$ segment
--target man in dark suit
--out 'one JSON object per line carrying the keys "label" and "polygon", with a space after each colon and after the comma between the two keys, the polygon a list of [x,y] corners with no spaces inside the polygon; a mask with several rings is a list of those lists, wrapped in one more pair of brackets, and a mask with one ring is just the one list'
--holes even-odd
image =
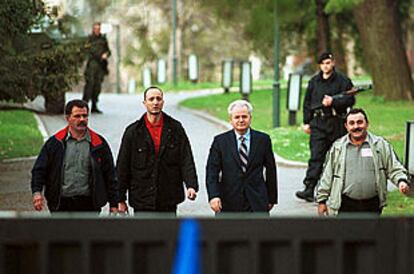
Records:
{"label": "man in dark suit", "polygon": [[[216,136],[210,149],[206,170],[206,182],[210,206],[215,213],[224,212],[269,212],[277,202],[277,181],[276,166],[270,137],[266,134],[252,129],[250,127],[253,109],[250,103],[244,100],[238,100],[231,103],[228,108],[228,112],[233,130],[231,130]],[[264,168],[266,172],[264,177]]]}

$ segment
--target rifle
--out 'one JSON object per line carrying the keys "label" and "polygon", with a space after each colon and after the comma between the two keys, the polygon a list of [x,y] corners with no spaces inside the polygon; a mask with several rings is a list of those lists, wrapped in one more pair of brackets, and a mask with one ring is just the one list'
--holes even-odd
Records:
{"label": "rifle", "polygon": [[[348,95],[355,95],[360,92],[371,90],[373,87],[372,83],[367,85],[361,86],[356,86],[346,91],[344,91],[336,95],[331,96],[334,100],[337,99],[341,98]],[[318,103],[311,106],[311,110],[315,110],[320,109],[324,106],[323,105],[322,103]]]}

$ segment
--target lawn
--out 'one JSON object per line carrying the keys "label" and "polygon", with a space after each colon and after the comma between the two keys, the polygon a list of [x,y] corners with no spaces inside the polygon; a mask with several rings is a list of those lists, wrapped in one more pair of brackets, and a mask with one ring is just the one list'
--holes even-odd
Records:
{"label": "lawn", "polygon": [[[178,91],[190,91],[204,89],[211,89],[222,88],[221,83],[222,82],[198,82],[194,83],[186,81],[179,81],[176,86],[169,82],[164,84],[155,84],[155,85],[160,87],[163,91],[169,92],[169,91],[173,92]],[[271,87],[272,85],[272,80],[259,80],[252,83],[256,86],[265,87]],[[239,84],[238,80],[233,82],[233,88],[234,86],[237,90]],[[286,81],[282,81],[283,84]]]}
{"label": "lawn", "polygon": [[36,120],[31,112],[20,110],[8,110],[6,111],[0,111],[0,160],[19,157],[32,156],[38,154],[43,143],[43,140],[41,134],[38,129]]}
{"label": "lawn", "polygon": [[220,87],[220,83],[209,82],[195,83],[184,81],[179,81],[176,86],[169,82],[164,84],[155,84],[163,90],[168,92],[169,91],[188,91],[204,89],[209,89],[218,88]]}
{"label": "lawn", "polygon": [[414,201],[413,197],[408,197],[402,194],[398,191],[393,191],[389,193],[388,198],[388,205],[384,208],[383,213],[384,216],[407,215],[413,215],[414,213]]}

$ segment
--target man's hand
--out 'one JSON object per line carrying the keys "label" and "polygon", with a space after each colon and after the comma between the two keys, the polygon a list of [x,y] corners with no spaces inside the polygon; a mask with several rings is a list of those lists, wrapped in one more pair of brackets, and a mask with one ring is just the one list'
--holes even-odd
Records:
{"label": "man's hand", "polygon": [[400,192],[406,195],[409,193],[410,189],[409,185],[405,182],[404,181],[400,181],[398,185],[399,189]]}
{"label": "man's hand", "polygon": [[331,96],[325,95],[322,101],[322,105],[326,107],[327,107],[331,106],[333,102],[333,98]]}
{"label": "man's hand", "polygon": [[309,124],[305,124],[304,123],[303,128],[304,133],[309,134],[311,133],[311,129]]}
{"label": "man's hand", "polygon": [[125,202],[126,201],[123,201],[118,203],[118,207],[117,212],[121,214],[127,214],[128,212],[128,207]]}
{"label": "man's hand", "polygon": [[108,54],[107,53],[103,53],[101,56],[102,59],[105,60],[108,58]]}
{"label": "man's hand", "polygon": [[116,214],[118,211],[118,207],[110,207],[110,214]]}
{"label": "man's hand", "polygon": [[268,211],[270,211],[274,206],[274,204],[269,203],[268,206]]}
{"label": "man's hand", "polygon": [[38,211],[39,211],[43,210],[44,204],[44,200],[43,196],[39,193],[35,194],[34,194],[32,198],[33,205],[35,210]]}
{"label": "man's hand", "polygon": [[318,215],[321,216],[327,216],[329,215],[327,205],[324,203],[319,203],[318,208]]}
{"label": "man's hand", "polygon": [[195,200],[197,196],[197,194],[195,190],[196,189],[190,188],[188,188],[187,191],[187,198],[191,200]]}
{"label": "man's hand", "polygon": [[210,203],[210,206],[212,210],[216,213],[220,212],[222,208],[221,199],[217,197],[212,199],[211,199],[209,203]]}

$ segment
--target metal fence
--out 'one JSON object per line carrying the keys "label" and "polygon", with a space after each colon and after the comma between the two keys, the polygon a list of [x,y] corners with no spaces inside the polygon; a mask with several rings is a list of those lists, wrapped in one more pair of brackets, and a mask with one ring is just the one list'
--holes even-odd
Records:
{"label": "metal fence", "polygon": [[[200,240],[201,266],[203,274],[241,274],[264,273],[314,274],[318,273],[341,274],[414,274],[414,218],[363,218],[329,218],[234,218],[198,219],[200,226]],[[0,273],[47,274],[133,273],[150,274],[171,273],[181,219],[95,218],[1,218],[0,223]]]}

